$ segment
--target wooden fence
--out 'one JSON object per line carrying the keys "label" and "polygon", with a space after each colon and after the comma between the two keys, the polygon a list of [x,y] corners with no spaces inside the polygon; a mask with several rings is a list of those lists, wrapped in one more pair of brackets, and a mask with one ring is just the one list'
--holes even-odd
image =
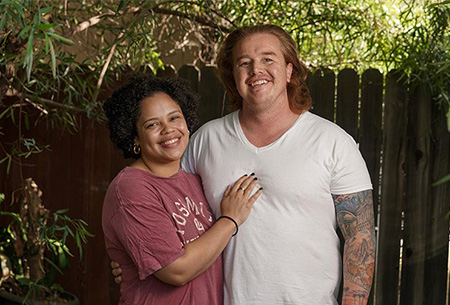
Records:
{"label": "wooden fence", "polygon": [[[369,169],[374,187],[375,212],[377,216],[378,240],[376,274],[370,305],[442,305],[447,303],[449,221],[445,217],[449,209],[450,197],[450,183],[433,187],[432,183],[450,172],[450,134],[447,130],[443,111],[438,110],[425,87],[408,88],[394,71],[383,76],[378,70],[367,70],[360,76],[355,71],[347,69],[336,74],[329,70],[316,71],[307,79],[313,101],[313,112],[339,124],[358,142]],[[110,142],[104,124],[92,124],[83,118],[78,134],[71,135],[55,130],[51,132],[42,126],[27,132],[41,142],[50,144],[53,150],[34,156],[28,162],[34,167],[25,166],[20,172],[15,165],[7,176],[5,166],[0,167],[0,191],[8,195],[14,190],[22,177],[32,176],[44,192],[43,200],[47,207],[53,210],[70,207],[72,217],[85,219],[96,236],[85,246],[85,256],[81,262],[73,258],[72,267],[61,280],[64,287],[78,295],[84,305],[105,304],[117,304],[119,293],[110,273],[109,260],[105,252],[101,227],[101,212],[103,197],[109,182],[126,163]],[[202,67],[201,71],[192,66],[183,66],[177,73],[169,68],[158,72],[159,76],[178,76],[189,80],[192,86],[201,96],[199,118],[202,123],[226,114],[227,104],[223,89],[215,75],[215,68],[211,66]],[[14,126],[5,126],[7,141],[9,133],[17,132]]]}

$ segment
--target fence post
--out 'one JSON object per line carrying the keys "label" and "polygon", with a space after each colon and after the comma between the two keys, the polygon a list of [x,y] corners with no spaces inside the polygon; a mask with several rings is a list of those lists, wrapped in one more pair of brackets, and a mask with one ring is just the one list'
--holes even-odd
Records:
{"label": "fence post", "polygon": [[407,89],[400,79],[400,75],[396,71],[392,71],[387,74],[386,80],[385,99],[384,134],[383,137],[383,161],[381,185],[380,221],[378,235],[378,242],[377,265],[374,284],[374,294],[375,304],[397,304],[399,289],[400,254],[401,226],[405,187],[404,169],[405,163],[407,111]]}
{"label": "fence post", "polygon": [[194,92],[198,92],[199,84],[200,72],[198,68],[196,66],[192,65],[184,65],[179,69],[178,74],[179,77],[189,81],[191,89]]}
{"label": "fence post", "polygon": [[215,74],[215,66],[206,66],[201,69],[201,78],[198,91],[200,95],[200,102],[198,114],[199,116],[199,126],[210,120],[221,117],[223,112],[224,102],[224,89],[219,80]]}
{"label": "fence post", "polygon": [[336,123],[341,127],[355,139],[357,139],[358,121],[359,84],[359,76],[355,70],[351,69],[344,69],[338,73],[337,94],[336,117]]}
{"label": "fence post", "polygon": [[369,69],[364,72],[362,76],[361,91],[360,129],[358,138],[360,145],[360,149],[365,160],[372,180],[373,188],[374,211],[376,217],[378,210],[378,196],[379,186],[380,158],[382,131],[382,114],[383,92],[383,76],[377,69]]}
{"label": "fence post", "polygon": [[312,100],[312,112],[322,117],[334,122],[334,111],[335,89],[335,74],[329,69],[323,69],[315,71],[312,75],[309,75],[307,84],[310,89],[310,93]]}
{"label": "fence post", "polygon": [[[430,149],[431,101],[429,93],[426,87],[422,85],[410,90],[411,93],[409,105],[407,161],[407,194],[404,212],[404,250],[402,260],[403,264],[402,268],[401,283],[401,305],[420,305],[425,304],[424,285],[424,278],[427,223],[427,206],[431,198],[430,193],[431,184],[430,177]],[[446,231],[448,235],[448,227]]]}
{"label": "fence post", "polygon": [[[450,183],[449,182],[431,188],[431,199],[428,203],[426,208],[428,213],[426,222],[427,234],[425,253],[424,296],[427,304],[434,305],[445,304],[446,298],[447,284],[449,225],[449,220],[445,217],[449,211],[450,197]],[[433,107],[432,122],[431,161],[431,182],[435,182],[450,173],[450,133],[447,129],[444,111],[435,104]]]}

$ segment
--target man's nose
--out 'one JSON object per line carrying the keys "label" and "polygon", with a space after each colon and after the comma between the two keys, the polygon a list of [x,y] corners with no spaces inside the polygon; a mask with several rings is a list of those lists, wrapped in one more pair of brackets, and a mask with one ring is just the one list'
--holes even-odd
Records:
{"label": "man's nose", "polygon": [[252,75],[256,75],[262,72],[262,67],[260,63],[256,63],[256,62],[252,64],[251,69],[251,73]]}

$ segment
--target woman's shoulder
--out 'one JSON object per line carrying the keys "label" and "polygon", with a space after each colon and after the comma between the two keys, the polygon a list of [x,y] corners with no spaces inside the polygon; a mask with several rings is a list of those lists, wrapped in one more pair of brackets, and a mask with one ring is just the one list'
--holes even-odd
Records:
{"label": "woman's shoulder", "polygon": [[112,182],[110,187],[112,186],[115,193],[122,203],[128,202],[132,202],[136,199],[144,197],[151,197],[155,195],[154,188],[152,185],[152,180],[150,176],[144,171],[136,168],[130,167],[124,167],[117,175]]}

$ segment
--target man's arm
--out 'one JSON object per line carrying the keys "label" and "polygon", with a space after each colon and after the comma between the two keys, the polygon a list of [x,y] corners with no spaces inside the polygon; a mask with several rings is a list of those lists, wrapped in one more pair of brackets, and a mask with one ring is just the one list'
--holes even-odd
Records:
{"label": "man's arm", "polygon": [[337,221],[345,240],[343,260],[343,294],[342,305],[366,305],[368,300],[373,278],[375,259],[375,235],[373,205],[372,193],[371,189],[357,193],[344,195],[333,195],[334,200],[336,207]]}

